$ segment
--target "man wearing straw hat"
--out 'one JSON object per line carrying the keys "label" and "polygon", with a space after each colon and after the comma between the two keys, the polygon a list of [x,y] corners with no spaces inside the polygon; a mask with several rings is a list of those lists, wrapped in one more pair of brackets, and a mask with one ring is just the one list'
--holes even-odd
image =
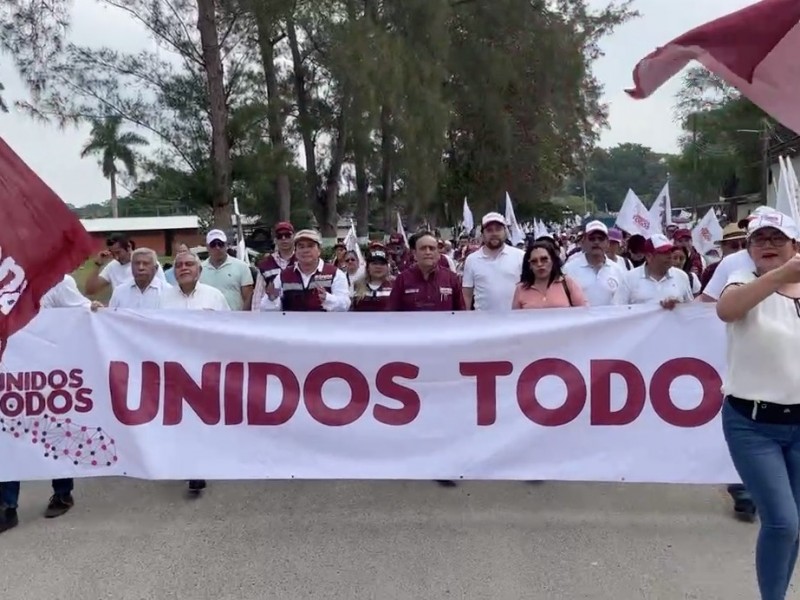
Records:
{"label": "man wearing straw hat", "polygon": [[[731,223],[724,228],[721,240],[716,243],[720,247],[722,259],[745,248],[746,232],[738,223]],[[721,260],[708,266],[704,271],[701,278],[701,292],[705,289],[721,261]]]}

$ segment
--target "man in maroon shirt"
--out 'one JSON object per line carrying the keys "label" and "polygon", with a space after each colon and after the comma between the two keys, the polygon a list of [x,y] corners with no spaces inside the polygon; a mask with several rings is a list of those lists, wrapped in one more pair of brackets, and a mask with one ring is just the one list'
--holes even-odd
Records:
{"label": "man in maroon shirt", "polygon": [[425,231],[413,235],[408,241],[414,255],[415,263],[398,275],[393,286],[388,305],[388,311],[461,311],[465,309],[461,286],[458,276],[450,270],[439,265],[440,256],[437,241],[432,233]]}
{"label": "man in maroon shirt", "polygon": [[[440,255],[436,238],[431,232],[423,231],[412,236],[409,240],[409,245],[414,255],[415,263],[404,271],[396,278],[389,297],[388,311],[464,311],[465,307],[461,286],[458,276],[447,268],[439,266]],[[450,480],[436,480],[442,487],[455,487],[455,482]]]}

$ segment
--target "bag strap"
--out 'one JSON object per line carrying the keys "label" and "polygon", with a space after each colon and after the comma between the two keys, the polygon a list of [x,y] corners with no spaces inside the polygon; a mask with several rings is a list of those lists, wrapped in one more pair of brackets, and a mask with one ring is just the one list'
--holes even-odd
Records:
{"label": "bag strap", "polygon": [[570,307],[574,307],[574,306],[571,293],[569,286],[565,277],[563,278],[562,279],[562,283],[566,297],[567,297],[569,304]]}

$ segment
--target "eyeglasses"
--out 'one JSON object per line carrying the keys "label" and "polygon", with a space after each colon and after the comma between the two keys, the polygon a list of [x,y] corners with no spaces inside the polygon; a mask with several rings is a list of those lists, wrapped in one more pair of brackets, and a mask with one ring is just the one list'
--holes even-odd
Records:
{"label": "eyeglasses", "polygon": [[775,247],[783,247],[789,242],[789,238],[784,235],[779,233],[776,233],[771,235],[757,236],[753,236],[750,242],[754,247],[763,248],[768,242]]}
{"label": "eyeglasses", "polygon": [[207,245],[211,248],[221,248],[225,246],[224,242],[217,240],[215,240],[211,242]]}
{"label": "eyeglasses", "polygon": [[351,263],[355,263],[356,261],[356,259],[354,258],[348,258],[347,257],[346,262]]}

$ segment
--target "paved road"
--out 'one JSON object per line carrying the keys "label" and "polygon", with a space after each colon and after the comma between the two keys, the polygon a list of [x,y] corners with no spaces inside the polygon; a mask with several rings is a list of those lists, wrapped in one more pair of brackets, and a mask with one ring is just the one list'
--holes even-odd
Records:
{"label": "paved road", "polygon": [[756,597],[752,560],[756,525],[734,522],[725,492],[709,487],[553,483],[539,484],[472,482],[453,490],[422,482],[215,482],[198,501],[186,499],[182,483],[109,479],[78,482],[75,509],[60,519],[44,520],[40,515],[50,493],[46,483],[24,484],[20,527],[0,536],[0,598],[14,600],[73,598],[84,600],[283,600],[306,599],[337,600],[451,599],[618,600],[752,600]]}

